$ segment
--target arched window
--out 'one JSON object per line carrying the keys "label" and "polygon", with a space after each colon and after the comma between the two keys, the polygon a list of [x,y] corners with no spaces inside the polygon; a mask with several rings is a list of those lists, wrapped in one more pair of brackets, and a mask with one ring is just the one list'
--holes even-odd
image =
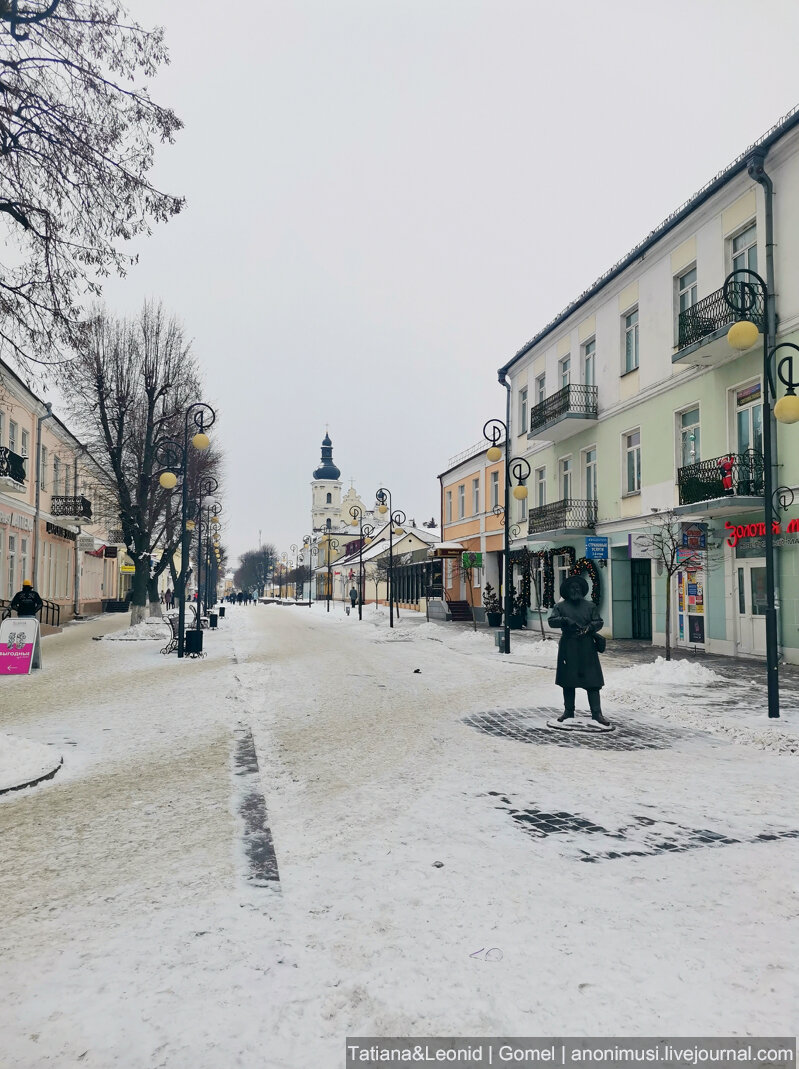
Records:
{"label": "arched window", "polygon": [[331,505],[332,501],[332,495],[331,493],[327,493],[326,498],[326,503]]}

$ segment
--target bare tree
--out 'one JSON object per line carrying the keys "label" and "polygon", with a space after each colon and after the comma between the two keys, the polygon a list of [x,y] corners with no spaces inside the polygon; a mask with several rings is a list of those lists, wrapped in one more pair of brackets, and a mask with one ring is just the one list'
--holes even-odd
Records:
{"label": "bare tree", "polygon": [[74,343],[84,293],[99,294],[101,277],[114,270],[121,275],[136,258],[120,251],[124,241],[149,232],[153,222],[167,220],[182,209],[183,200],[158,191],[149,180],[156,142],[171,142],[182,124],[173,112],[151,100],[145,84],[168,60],[162,29],[146,30],[133,21],[118,0],[63,0],[47,18],[25,26],[25,40],[0,32],[0,212],[8,253],[0,267],[0,342],[28,372],[34,364],[48,363]]}
{"label": "bare tree", "polygon": [[666,601],[665,606],[665,658],[668,662],[671,658],[671,606],[672,578],[678,571],[689,570],[708,569],[707,559],[699,552],[684,554],[683,537],[683,523],[672,510],[665,510],[658,513],[648,521],[646,531],[634,537],[637,545],[646,556],[654,560],[664,579]]}
{"label": "bare tree", "polygon": [[[184,410],[199,397],[199,375],[180,323],[159,305],[146,303],[135,321],[113,319],[105,314],[96,314],[83,331],[83,346],[60,382],[72,415],[88,447],[108,471],[116,494],[123,540],[135,567],[132,598],[132,624],[147,616],[148,594],[154,616],[159,613],[156,583],[151,583],[151,555],[161,541],[163,569],[167,567],[180,536],[180,524],[175,522],[175,502],[156,478],[161,462],[161,450],[168,439],[182,439]],[[191,449],[187,477],[191,489],[208,470],[208,461]]]}
{"label": "bare tree", "polygon": [[241,555],[239,566],[234,573],[234,583],[239,590],[251,591],[257,589],[259,596],[263,596],[266,584],[273,572],[277,557],[277,551],[272,543],[264,543],[256,549],[247,551]]}

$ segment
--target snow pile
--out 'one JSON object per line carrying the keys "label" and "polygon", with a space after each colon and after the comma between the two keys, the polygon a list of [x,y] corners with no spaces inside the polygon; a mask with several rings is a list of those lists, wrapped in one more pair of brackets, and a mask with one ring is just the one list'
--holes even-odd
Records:
{"label": "snow pile", "polygon": [[110,633],[104,636],[105,641],[131,641],[154,640],[164,641],[170,637],[170,630],[164,619],[153,617],[136,624],[123,631]]}
{"label": "snow pile", "polygon": [[414,633],[414,637],[421,639],[443,642],[442,628],[437,624],[425,621],[416,628]]}
{"label": "snow pile", "polygon": [[494,648],[493,636],[489,633],[471,630],[464,630],[452,635],[448,644],[452,649],[459,649],[472,650],[477,652],[482,651],[488,651]]}
{"label": "snow pile", "polygon": [[61,765],[63,759],[53,748],[17,736],[2,734],[0,738],[0,791],[11,790],[36,781],[51,773]]}
{"label": "snow pile", "polygon": [[667,661],[659,655],[655,661],[649,664],[639,665],[614,674],[614,682],[624,687],[627,683],[640,684],[667,684],[676,686],[689,685],[713,685],[721,682],[721,676],[701,664],[684,659]]}
{"label": "snow pile", "polygon": [[[522,649],[524,660],[528,659],[536,663],[541,663],[554,666],[557,662],[558,650],[558,645],[557,641],[536,641],[528,645],[525,645]],[[517,654],[518,651],[511,645],[512,654]]]}

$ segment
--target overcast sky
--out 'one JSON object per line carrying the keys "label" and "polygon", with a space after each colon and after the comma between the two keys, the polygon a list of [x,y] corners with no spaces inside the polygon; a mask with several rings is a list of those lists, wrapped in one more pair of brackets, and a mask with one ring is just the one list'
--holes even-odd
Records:
{"label": "overcast sky", "polygon": [[420,521],[439,514],[437,477],[452,456],[479,440],[485,419],[504,415],[504,394],[495,370],[581,291],[799,101],[799,5],[793,0],[546,0],[242,0],[225,4],[194,0],[126,0],[138,22],[165,25],[173,62],[151,87],[154,98],[173,107],[186,124],[175,145],[159,149],[156,176],[162,188],[187,197],[187,210],[139,245],[140,263],[126,278],[105,287],[110,310],[132,313],[145,297],[158,297],[184,321],[205,374],[206,398],[220,410],[216,433],[225,453],[226,541],[233,557],[265,540],[283,550],[309,532],[311,479],[327,424],[345,490],[351,478],[368,505],[380,484],[391,488],[395,505]]}

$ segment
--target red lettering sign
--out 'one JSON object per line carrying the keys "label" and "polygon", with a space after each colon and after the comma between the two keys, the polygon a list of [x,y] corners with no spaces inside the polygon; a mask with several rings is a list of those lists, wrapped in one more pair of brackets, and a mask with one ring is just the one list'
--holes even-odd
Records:
{"label": "red lettering sign", "polygon": [[[736,525],[726,520],[725,527],[730,533],[726,544],[734,548],[740,540],[747,538],[765,538],[765,522]],[[799,519],[792,519],[789,523],[787,529],[787,533],[799,532]],[[772,534],[778,536],[781,532],[781,525],[779,521],[772,521]]]}

